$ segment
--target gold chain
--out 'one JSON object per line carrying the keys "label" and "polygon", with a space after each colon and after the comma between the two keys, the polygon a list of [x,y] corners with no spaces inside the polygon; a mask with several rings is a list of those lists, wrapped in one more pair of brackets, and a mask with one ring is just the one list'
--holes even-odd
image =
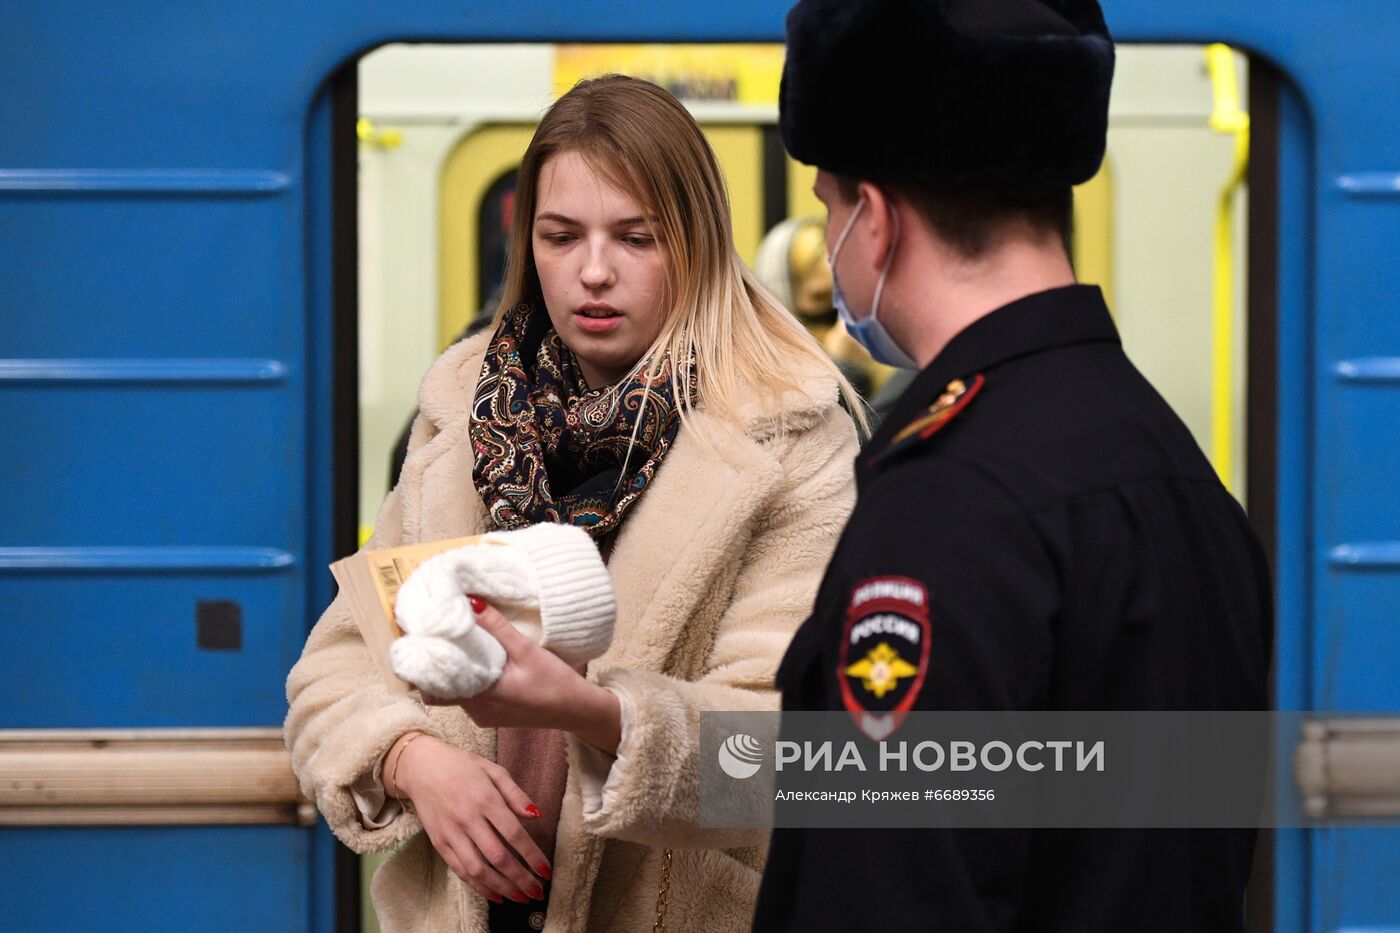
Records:
{"label": "gold chain", "polygon": [[672,850],[668,848],[663,851],[660,878],[656,902],[656,915],[653,933],[664,933],[665,929],[664,923],[668,904],[669,885],[672,856]]}

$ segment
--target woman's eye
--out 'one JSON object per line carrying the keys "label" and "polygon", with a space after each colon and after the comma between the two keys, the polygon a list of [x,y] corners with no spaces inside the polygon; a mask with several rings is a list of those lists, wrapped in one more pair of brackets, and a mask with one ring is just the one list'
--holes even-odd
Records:
{"label": "woman's eye", "polygon": [[649,246],[654,242],[654,238],[648,235],[640,234],[629,234],[623,238],[626,243],[635,247],[645,247]]}
{"label": "woman's eye", "polygon": [[567,233],[554,233],[543,235],[543,238],[548,242],[558,245],[562,245],[573,239],[572,235]]}

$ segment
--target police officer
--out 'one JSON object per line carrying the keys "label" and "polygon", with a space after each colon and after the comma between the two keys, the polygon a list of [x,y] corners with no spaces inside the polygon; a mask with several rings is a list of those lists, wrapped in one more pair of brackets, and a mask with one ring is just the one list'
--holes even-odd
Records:
{"label": "police officer", "polygon": [[[1254,710],[1267,708],[1272,606],[1267,566],[1256,535],[1180,420],[1127,359],[1098,288],[1075,283],[1067,248],[1072,186],[1093,176],[1103,157],[1114,50],[1096,0],[800,0],[789,16],[780,126],[793,157],[818,167],[816,192],[829,209],[828,240],[838,308],[852,333],[879,361],[920,371],[857,460],[858,501],[807,620],[777,674],[785,710],[847,710],[874,738],[892,732],[908,710]],[[780,830],[775,832],[753,928],[757,931],[1239,931],[1255,833],[1249,830]]]}

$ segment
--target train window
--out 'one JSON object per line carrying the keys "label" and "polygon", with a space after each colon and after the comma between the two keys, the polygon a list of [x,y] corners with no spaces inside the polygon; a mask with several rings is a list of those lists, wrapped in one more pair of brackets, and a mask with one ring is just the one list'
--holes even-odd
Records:
{"label": "train window", "polygon": [[[360,524],[365,535],[393,478],[395,453],[413,413],[418,382],[436,355],[470,328],[486,324],[498,300],[519,161],[543,108],[579,78],[614,71],[648,78],[668,88],[690,107],[717,153],[730,193],[737,248],[762,276],[773,274],[761,254],[780,251],[788,283],[772,286],[874,399],[899,385],[833,326],[821,230],[825,212],[810,190],[815,172],[784,155],[776,127],[782,48],[777,45],[395,45],[378,48],[358,62],[359,170]],[[1245,277],[1249,119],[1244,104],[1249,62],[1224,46],[1121,46],[1111,108],[1108,154],[1100,174],[1076,190],[1073,253],[1079,279],[1102,286],[1130,356],[1176,409],[1238,497],[1245,494],[1246,354]]]}
{"label": "train window", "polygon": [[478,294],[482,298],[478,303],[477,320],[487,317],[498,302],[503,281],[507,246],[513,214],[517,171],[513,169],[502,174],[482,196],[476,219]]}

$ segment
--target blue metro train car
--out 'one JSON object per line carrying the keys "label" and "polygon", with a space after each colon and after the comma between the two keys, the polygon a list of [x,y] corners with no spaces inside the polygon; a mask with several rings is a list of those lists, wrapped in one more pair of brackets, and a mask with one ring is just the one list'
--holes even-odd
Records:
{"label": "blue metro train car", "polygon": [[[449,2],[87,3],[6,4],[0,83],[0,431],[5,490],[0,505],[0,929],[331,930],[358,925],[358,869],[298,795],[280,741],[284,678],[332,588],[326,564],[357,544],[357,61],[389,42],[780,43],[787,0],[722,0],[701,4]],[[1400,126],[1400,6],[1389,0],[1103,1],[1120,43],[1227,43],[1250,56],[1253,130],[1249,220],[1247,480],[1250,510],[1273,550],[1277,582],[1276,702],[1281,710],[1400,711]],[[1252,923],[1282,933],[1400,933],[1400,833],[1339,825],[1274,832],[1256,886]],[[1360,783],[1338,769],[1307,792],[1341,812]],[[1372,780],[1364,806],[1378,816],[1400,816],[1400,779]],[[1400,760],[1400,720],[1379,719],[1376,740]]]}

